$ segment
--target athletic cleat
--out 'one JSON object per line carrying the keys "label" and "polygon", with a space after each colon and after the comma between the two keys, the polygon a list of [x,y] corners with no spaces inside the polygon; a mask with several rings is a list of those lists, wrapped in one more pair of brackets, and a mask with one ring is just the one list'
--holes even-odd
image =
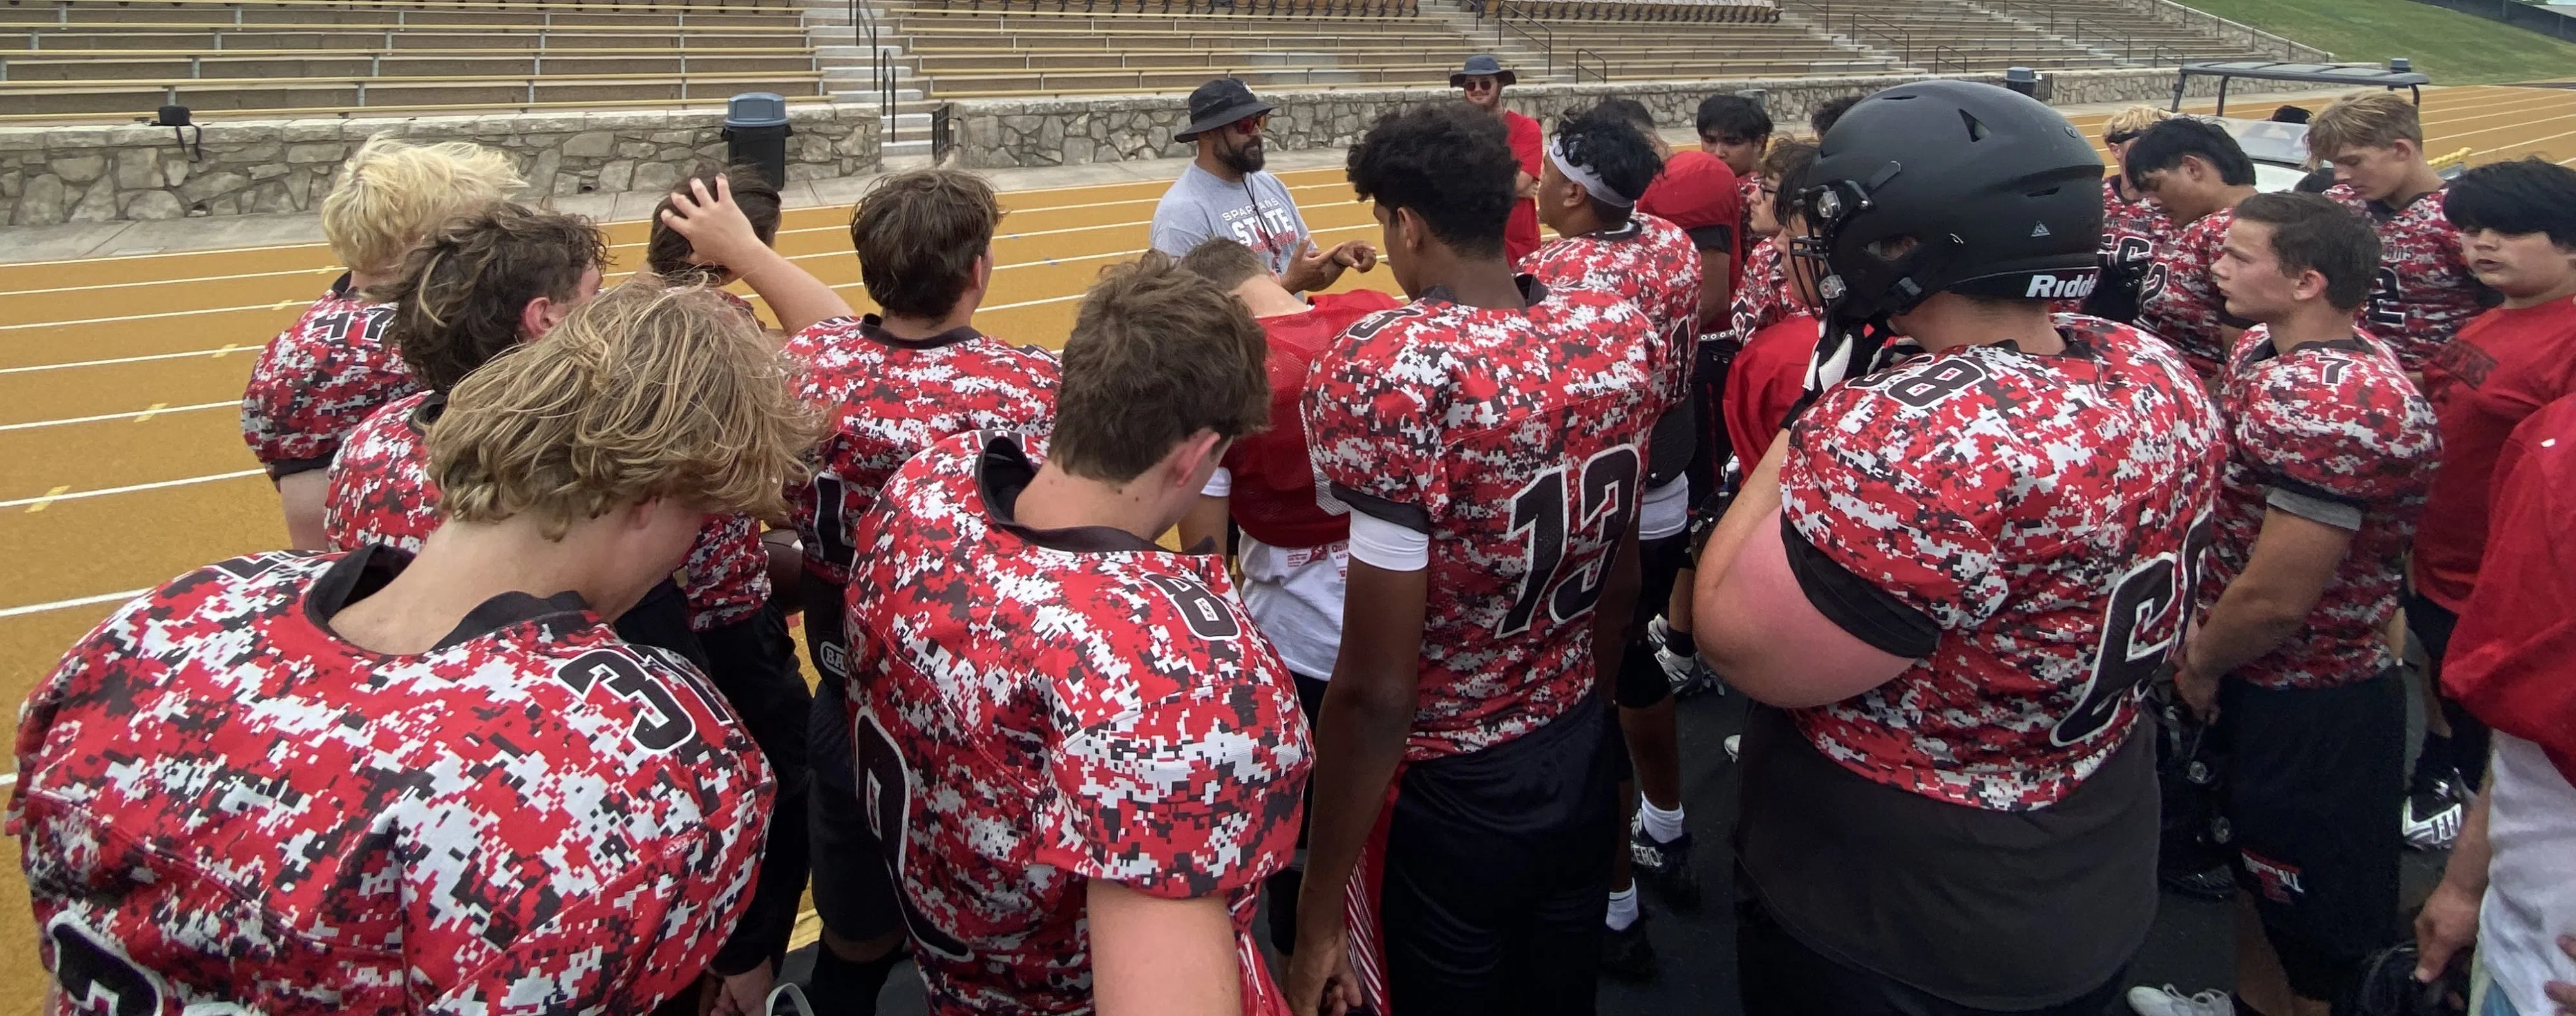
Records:
{"label": "athletic cleat", "polygon": [[1665,618],[1659,615],[1649,621],[1648,634],[1654,646],[1657,663],[1664,671],[1676,697],[1689,697],[1713,690],[1723,694],[1724,686],[1696,655],[1677,652],[1670,647],[1672,632]]}
{"label": "athletic cleat", "polygon": [[1602,942],[1601,972],[1612,979],[1635,982],[1652,980],[1657,975],[1658,961],[1646,932],[1647,919],[1642,909],[1626,930],[1606,929]]}
{"label": "athletic cleat", "polygon": [[2169,984],[2160,988],[2134,987],[2127,994],[2128,1005],[2139,1016],[2235,1016],[2232,1000],[2226,992],[2213,989],[2186,997]]}
{"label": "athletic cleat", "polygon": [[2456,773],[2427,779],[2418,778],[2408,794],[2402,816],[2402,831],[2407,844],[2414,849],[2429,851],[2447,850],[2452,846],[2460,831],[2465,818],[2465,797]]}
{"label": "athletic cleat", "polygon": [[2233,898],[2236,888],[2233,871],[2227,864],[2221,864],[2197,871],[2187,872],[2165,871],[2159,873],[2159,882],[2165,889],[2190,897],[2212,901],[2225,901]]}
{"label": "athletic cleat", "polygon": [[1638,880],[1653,883],[1669,905],[1678,911],[1695,911],[1701,903],[1701,884],[1698,874],[1691,866],[1692,838],[1688,831],[1672,842],[1658,842],[1646,831],[1642,814],[1632,817],[1630,849]]}

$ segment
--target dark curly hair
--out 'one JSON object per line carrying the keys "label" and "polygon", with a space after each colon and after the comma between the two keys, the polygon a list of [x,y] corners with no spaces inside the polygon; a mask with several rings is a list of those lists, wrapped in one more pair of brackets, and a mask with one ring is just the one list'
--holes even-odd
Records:
{"label": "dark curly hair", "polygon": [[585,218],[503,203],[447,223],[408,254],[396,279],[368,290],[368,299],[396,305],[387,336],[412,372],[430,389],[444,393],[487,361],[519,345],[522,311],[534,299],[571,300],[586,271],[607,264],[607,246],[603,234]]}
{"label": "dark curly hair", "polygon": [[[1662,170],[1662,159],[1624,110],[1604,104],[1562,119],[1553,135],[1571,163],[1590,169],[1610,189],[1633,201],[1642,196]],[[1592,195],[1591,210],[1605,225],[1618,225],[1628,220],[1634,208],[1604,201],[1600,195]]]}
{"label": "dark curly hair", "polygon": [[1460,100],[1419,105],[1382,115],[1347,155],[1347,177],[1358,197],[1390,210],[1411,209],[1425,222],[1434,238],[1463,255],[1485,259],[1503,256],[1506,221],[1517,196],[1515,185],[1520,165],[1510,149],[1503,120]]}

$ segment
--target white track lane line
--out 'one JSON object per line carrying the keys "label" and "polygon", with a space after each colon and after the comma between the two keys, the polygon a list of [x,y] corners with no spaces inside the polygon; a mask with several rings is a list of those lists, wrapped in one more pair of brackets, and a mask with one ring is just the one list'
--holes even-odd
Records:
{"label": "white track lane line", "polygon": [[147,588],[14,607],[0,608],[0,618],[28,615],[111,602],[122,602],[147,593],[151,590]]}
{"label": "white track lane line", "polygon": [[0,368],[0,375],[126,364],[131,363],[198,357],[219,358],[231,353],[247,351],[239,344],[229,344],[220,348],[59,363],[30,365]]}
{"label": "white track lane line", "polygon": [[237,400],[178,406],[161,405],[143,410],[80,417],[33,421],[13,424],[0,424],[0,432],[115,420],[144,418],[162,415],[221,408],[233,408],[241,405]]}
{"label": "white track lane line", "polygon": [[246,470],[84,491],[67,491],[31,497],[0,501],[0,509],[28,507],[30,511],[37,511],[58,502],[222,481],[265,474],[264,469]]}

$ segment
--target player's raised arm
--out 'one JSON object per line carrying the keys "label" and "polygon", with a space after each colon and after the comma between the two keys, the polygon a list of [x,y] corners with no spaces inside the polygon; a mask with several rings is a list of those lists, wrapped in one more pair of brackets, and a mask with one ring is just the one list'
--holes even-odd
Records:
{"label": "player's raised arm", "polygon": [[704,180],[691,179],[688,193],[672,193],[669,207],[658,215],[661,222],[688,239],[698,263],[724,266],[742,278],[770,307],[783,331],[793,336],[818,322],[851,315],[851,307],[837,292],[769,247],[732,196],[730,178],[718,175],[711,189]]}

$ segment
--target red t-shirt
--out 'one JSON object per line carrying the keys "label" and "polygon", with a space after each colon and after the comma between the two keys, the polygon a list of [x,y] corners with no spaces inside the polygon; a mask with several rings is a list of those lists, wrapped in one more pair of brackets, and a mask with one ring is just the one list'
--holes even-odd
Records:
{"label": "red t-shirt", "polygon": [[[1522,170],[1534,179],[1541,176],[1544,139],[1543,130],[1537,120],[1517,112],[1506,110],[1501,114],[1508,130],[1508,143]],[[1542,245],[1534,200],[1516,200],[1507,223],[1505,246],[1507,259],[1515,264]]]}
{"label": "red t-shirt", "polygon": [[1268,546],[1288,548],[1314,548],[1348,538],[1348,515],[1327,513],[1319,503],[1299,407],[1310,368],[1348,326],[1370,314],[1403,306],[1399,299],[1378,290],[1361,289],[1343,293],[1311,294],[1309,311],[1261,319],[1268,342],[1267,365],[1271,397],[1270,430],[1235,441],[1222,462],[1231,478],[1229,511],[1246,534]]}
{"label": "red t-shirt", "polygon": [[1783,426],[1788,412],[1803,393],[1806,371],[1819,335],[1819,321],[1801,312],[1760,329],[1749,338],[1729,369],[1721,409],[1730,442],[1748,472],[1761,458]]}
{"label": "red t-shirt", "polygon": [[2463,615],[2443,669],[2444,690],[2497,730],[2537,742],[2561,774],[2576,780],[2576,726],[2565,719],[2576,715],[2576,464],[2576,397],[2567,397],[2540,409],[2513,431],[2496,462],[2494,532],[2477,594]]}
{"label": "red t-shirt", "polygon": [[[1730,258],[1730,273],[1740,273],[1745,208],[1738,176],[1721,159],[1695,149],[1674,152],[1641,199],[1636,210],[1670,221],[1690,235],[1700,251],[1723,250]],[[1722,235],[1701,232],[1713,228],[1722,228]]]}
{"label": "red t-shirt", "polygon": [[2489,309],[2461,329],[2454,340],[2437,351],[2425,367],[2425,386],[2441,427],[2442,463],[2415,542],[2414,559],[2418,587],[2428,598],[2453,611],[2463,611],[2475,585],[2486,540],[2491,490],[2498,452],[2517,424],[2545,405],[2576,391],[2576,300],[2561,300],[2533,307]]}

